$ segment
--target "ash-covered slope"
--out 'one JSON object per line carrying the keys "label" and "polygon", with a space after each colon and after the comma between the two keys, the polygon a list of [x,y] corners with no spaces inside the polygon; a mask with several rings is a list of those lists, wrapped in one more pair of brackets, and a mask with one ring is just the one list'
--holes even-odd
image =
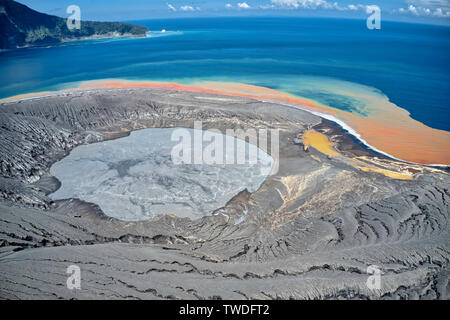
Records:
{"label": "ash-covered slope", "polygon": [[145,36],[146,32],[148,31],[146,27],[124,23],[114,22],[104,22],[82,21],[80,29],[70,30],[67,28],[66,19],[37,12],[24,5],[12,0],[0,0],[0,49],[7,49],[37,45],[57,43],[64,39],[67,40],[95,36],[122,35]]}
{"label": "ash-covered slope", "polygon": [[[355,145],[332,125],[311,114],[283,106],[237,97],[219,97],[205,94],[152,90],[128,90],[130,91],[77,94],[4,104],[0,106],[1,170],[0,199],[0,297],[16,299],[51,298],[159,299],[186,298],[255,298],[268,299],[277,298],[436,299],[447,299],[449,288],[449,175],[439,170],[411,165],[410,169],[415,172],[414,180],[395,180],[378,173],[364,172],[353,167],[341,158],[328,157],[311,148],[306,152],[292,142],[298,130],[313,127],[328,135],[348,158],[360,153],[372,158],[369,152]],[[124,136],[131,130],[150,127],[193,126],[193,120],[202,120],[205,128],[280,128],[280,172],[269,177],[255,193],[242,192],[210,216],[193,221],[166,215],[141,222],[124,222],[105,217],[96,205],[73,199],[54,203],[45,195],[59,188],[58,182],[48,174],[50,165],[79,144]],[[71,291],[66,288],[67,266],[77,264],[82,272],[82,290]],[[382,272],[380,290],[367,288],[368,268],[375,264]],[[397,168],[398,162],[382,159],[386,166]]]}

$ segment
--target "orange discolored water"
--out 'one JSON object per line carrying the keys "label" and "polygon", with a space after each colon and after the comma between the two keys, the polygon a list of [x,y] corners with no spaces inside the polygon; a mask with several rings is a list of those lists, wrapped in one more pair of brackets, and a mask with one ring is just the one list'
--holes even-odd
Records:
{"label": "orange discolored water", "polygon": [[[450,166],[450,132],[429,127],[418,121],[411,118],[409,112],[388,101],[371,97],[364,97],[372,100],[371,107],[367,109],[366,116],[330,107],[305,98],[295,96],[279,91],[264,87],[232,82],[199,82],[192,85],[138,81],[116,80],[95,80],[80,83],[76,89],[66,89],[61,92],[68,92],[76,90],[118,89],[123,88],[149,88],[208,93],[247,97],[261,100],[281,103],[299,107],[323,115],[330,116],[338,121],[343,122],[349,127],[367,144],[380,151],[398,159],[410,162],[431,165],[441,165]],[[5,100],[23,99],[38,95],[38,93],[13,97]],[[44,94],[52,94],[48,92]]]}
{"label": "orange discolored water", "polygon": [[450,166],[450,132],[431,128],[411,118],[407,111],[389,102],[379,101],[374,102],[375,108],[370,109],[367,116],[358,115],[347,111],[335,109],[304,98],[293,96],[289,94],[268,88],[238,83],[218,82],[201,82],[195,85],[185,85],[172,83],[140,82],[107,80],[103,81],[84,82],[79,89],[120,88],[127,88],[142,87],[222,94],[247,97],[299,106],[304,109],[328,115],[344,122],[356,132],[369,145],[398,159],[427,165],[436,164]]}

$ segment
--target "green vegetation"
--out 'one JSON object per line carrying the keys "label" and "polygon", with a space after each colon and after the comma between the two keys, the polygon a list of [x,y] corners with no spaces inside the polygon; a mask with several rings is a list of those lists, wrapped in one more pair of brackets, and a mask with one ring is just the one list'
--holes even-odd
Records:
{"label": "green vegetation", "polygon": [[44,44],[55,43],[65,40],[77,39],[95,36],[131,35],[136,36],[143,36],[148,31],[146,27],[117,22],[102,22],[82,21],[80,30],[70,30],[67,28],[66,19],[37,12],[17,2],[10,0],[0,0],[0,49],[5,49]]}

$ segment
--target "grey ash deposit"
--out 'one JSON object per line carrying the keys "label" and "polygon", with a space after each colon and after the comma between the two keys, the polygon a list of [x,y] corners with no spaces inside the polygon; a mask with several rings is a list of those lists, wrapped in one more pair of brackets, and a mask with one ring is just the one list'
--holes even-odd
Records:
{"label": "grey ash deposit", "polygon": [[[322,133],[331,132],[342,153],[374,157],[330,127],[318,117],[300,110],[238,97],[220,97],[205,94],[156,90],[125,90],[114,92],[83,93],[2,104],[0,108],[0,297],[12,299],[58,298],[143,299],[211,298],[256,299],[349,299],[447,299],[449,288],[449,176],[440,170],[415,166],[416,173],[412,181],[395,180],[377,173],[360,171],[338,158],[330,158],[311,148],[306,152],[292,141],[298,131],[317,126]],[[49,168],[80,144],[123,137],[135,130],[146,128],[193,127],[194,120],[202,120],[205,128],[280,128],[280,156],[278,173],[267,178],[255,192],[244,190],[209,215],[196,219],[182,218],[170,215],[157,215],[146,221],[122,221],[105,216],[98,204],[72,199],[53,201],[47,196],[61,187]],[[66,288],[66,268],[72,264],[80,265],[82,275],[82,290],[74,292]],[[372,290],[366,286],[369,265],[377,265],[383,272],[380,290]],[[382,158],[384,166],[398,166],[394,161]]]}

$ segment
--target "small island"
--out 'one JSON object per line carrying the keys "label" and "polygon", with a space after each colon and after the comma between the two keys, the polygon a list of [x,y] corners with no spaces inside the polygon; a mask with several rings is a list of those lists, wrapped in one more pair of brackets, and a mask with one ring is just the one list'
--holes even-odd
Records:
{"label": "small island", "polygon": [[98,38],[122,36],[145,37],[148,31],[147,27],[118,22],[104,22],[82,21],[80,29],[69,30],[67,26],[66,19],[59,17],[38,12],[24,5],[12,0],[0,0],[0,50],[20,48],[24,47],[54,44],[66,41],[94,38]]}

